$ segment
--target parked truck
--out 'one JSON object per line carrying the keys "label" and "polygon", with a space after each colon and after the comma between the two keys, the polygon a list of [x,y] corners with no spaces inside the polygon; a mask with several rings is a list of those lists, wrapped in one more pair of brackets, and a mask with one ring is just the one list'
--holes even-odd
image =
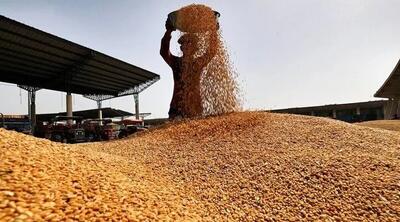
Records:
{"label": "parked truck", "polygon": [[31,123],[27,115],[2,115],[4,114],[0,113],[0,126],[9,130],[13,130],[19,132],[27,134],[32,134],[31,125]]}

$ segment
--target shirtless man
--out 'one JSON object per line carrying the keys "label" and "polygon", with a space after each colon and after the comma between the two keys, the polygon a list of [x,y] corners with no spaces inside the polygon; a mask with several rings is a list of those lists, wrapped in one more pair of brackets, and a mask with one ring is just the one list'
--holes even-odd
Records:
{"label": "shirtless man", "polygon": [[[197,115],[202,113],[202,108],[200,92],[200,87],[192,87],[190,92],[184,92],[185,88],[183,87],[194,86],[199,86],[201,73],[203,69],[210,61],[215,54],[217,50],[211,47],[208,47],[204,55],[196,58],[194,55],[198,49],[198,37],[194,34],[184,34],[179,38],[178,42],[183,55],[182,57],[178,57],[171,54],[170,47],[171,33],[176,30],[168,21],[165,23],[166,31],[161,41],[160,54],[168,65],[170,66],[173,72],[174,86],[173,96],[170,104],[170,108],[168,113],[170,119],[173,119],[181,117],[192,117],[197,114]],[[192,110],[187,110],[185,104],[185,100],[190,100]],[[184,70],[190,70],[190,73],[184,72]],[[191,76],[182,76],[186,74]],[[195,48],[191,46],[195,44]],[[207,54],[210,56],[203,56]]]}

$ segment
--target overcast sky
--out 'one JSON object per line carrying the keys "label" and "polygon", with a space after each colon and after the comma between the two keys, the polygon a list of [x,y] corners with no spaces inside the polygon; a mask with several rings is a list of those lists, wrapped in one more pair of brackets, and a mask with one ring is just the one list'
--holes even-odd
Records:
{"label": "overcast sky", "polygon": [[[240,83],[245,99],[244,107],[251,110],[270,109],[374,100],[373,95],[386,79],[400,58],[400,0],[244,0],[196,1],[124,1],[79,0],[81,1],[0,0],[0,13],[5,16],[141,67],[159,74],[162,79],[140,94],[141,112],[153,112],[152,118],[167,116],[173,88],[172,72],[159,55],[160,40],[165,31],[164,24],[168,13],[191,3],[200,3],[208,5],[221,13],[220,25],[235,67],[239,74]],[[14,85],[0,82],[0,112],[8,114],[27,114],[27,93]],[[40,89],[37,94],[37,113],[65,111],[65,93]],[[102,106],[116,108],[134,112],[133,96],[128,96],[105,101]],[[74,110],[96,108],[96,103],[79,95],[74,95]],[[175,42],[170,49],[176,53],[179,47]]]}

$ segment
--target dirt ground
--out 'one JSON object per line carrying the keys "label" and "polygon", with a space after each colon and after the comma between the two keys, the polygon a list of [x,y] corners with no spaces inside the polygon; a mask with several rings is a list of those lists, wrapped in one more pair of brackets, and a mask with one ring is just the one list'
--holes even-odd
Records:
{"label": "dirt ground", "polygon": [[396,132],[359,126],[323,118],[260,112],[242,112],[211,118],[168,123],[162,127],[122,140],[112,142],[72,145],[63,145],[0,129],[0,221],[61,221],[245,221],[307,221],[311,220],[334,221],[399,221],[400,214],[400,133]]}

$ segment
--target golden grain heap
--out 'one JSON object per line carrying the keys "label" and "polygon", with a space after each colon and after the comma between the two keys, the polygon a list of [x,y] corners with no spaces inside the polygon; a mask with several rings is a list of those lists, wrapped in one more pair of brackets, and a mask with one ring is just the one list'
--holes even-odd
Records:
{"label": "golden grain heap", "polygon": [[364,122],[356,123],[356,125],[365,126],[374,128],[391,130],[396,131],[400,131],[400,120],[376,120],[374,121],[368,121]]}
{"label": "golden grain heap", "polygon": [[74,145],[63,145],[0,129],[0,221],[224,221],[399,221],[400,214],[400,133],[396,132],[353,125],[323,118],[256,112],[242,112],[196,120],[187,120],[174,123],[120,141]]}
{"label": "golden grain heap", "polygon": [[213,10],[207,6],[191,4],[178,10],[177,21],[177,26],[184,31],[185,37],[190,39],[189,49],[187,55],[183,54],[183,64],[182,75],[185,83],[184,90],[184,99],[182,104],[184,116],[191,117],[215,115],[237,111],[241,109],[238,93],[238,86],[236,80],[236,74],[231,63],[220,32],[218,21]]}
{"label": "golden grain heap", "polygon": [[177,191],[178,187],[173,187],[161,178],[157,178],[143,166],[120,156],[97,152],[80,146],[64,145],[5,130],[0,127],[0,221],[10,222],[33,221],[160,221],[184,221],[199,220],[192,200]]}

